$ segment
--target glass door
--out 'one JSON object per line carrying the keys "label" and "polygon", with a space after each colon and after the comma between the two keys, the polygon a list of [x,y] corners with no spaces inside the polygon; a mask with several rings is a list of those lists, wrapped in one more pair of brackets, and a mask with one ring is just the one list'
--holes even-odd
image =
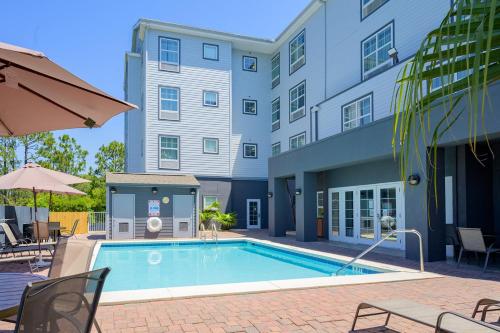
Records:
{"label": "glass door", "polygon": [[329,218],[330,239],[348,242],[355,242],[356,238],[356,230],[355,226],[356,216],[356,203],[355,199],[356,195],[356,191],[352,188],[344,188],[340,189],[329,189],[329,207],[330,211]]}
{"label": "glass door", "polygon": [[340,240],[340,192],[329,189],[329,200],[330,214],[328,214],[329,220],[329,240]]}
{"label": "glass door", "polygon": [[375,190],[372,186],[372,188],[360,188],[359,191],[359,243],[365,243],[370,244],[374,242],[376,238],[375,225],[376,221],[375,214]]}
{"label": "glass door", "polygon": [[[377,205],[377,220],[378,218],[377,229],[378,239],[384,238],[394,230],[404,228],[402,209],[402,202],[401,183],[388,185],[384,184],[377,187],[378,200]],[[384,246],[389,247],[401,247],[403,236],[402,234],[391,235],[384,243]]]}

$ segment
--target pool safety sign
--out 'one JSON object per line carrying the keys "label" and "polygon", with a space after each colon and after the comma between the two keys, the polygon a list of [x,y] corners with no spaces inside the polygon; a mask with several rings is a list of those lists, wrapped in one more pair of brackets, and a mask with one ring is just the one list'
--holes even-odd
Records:
{"label": "pool safety sign", "polygon": [[148,200],[148,216],[151,217],[159,217],[160,215],[160,200]]}

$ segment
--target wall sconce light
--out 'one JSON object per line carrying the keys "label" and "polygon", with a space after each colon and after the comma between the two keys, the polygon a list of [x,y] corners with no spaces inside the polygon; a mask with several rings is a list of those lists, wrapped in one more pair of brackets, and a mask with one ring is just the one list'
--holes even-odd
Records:
{"label": "wall sconce light", "polygon": [[267,195],[268,198],[272,198],[273,196],[273,192],[268,192]]}
{"label": "wall sconce light", "polygon": [[302,190],[299,188],[298,187],[295,191],[295,195],[297,195],[297,196],[302,194]]}
{"label": "wall sconce light", "polygon": [[158,192],[158,188],[156,187],[152,187],[151,190],[154,195],[156,195]]}
{"label": "wall sconce light", "polygon": [[190,193],[191,195],[195,195],[196,193],[196,189],[195,188],[191,188]]}
{"label": "wall sconce light", "polygon": [[110,189],[110,192],[113,194],[115,194],[117,191],[116,187],[112,186]]}
{"label": "wall sconce light", "polygon": [[389,57],[393,59],[393,61],[395,64],[399,63],[398,53],[397,49],[393,47],[394,48],[389,49],[388,52]]}
{"label": "wall sconce light", "polygon": [[420,176],[417,174],[413,174],[415,175],[410,175],[408,178],[408,183],[413,186],[418,185],[420,182]]}

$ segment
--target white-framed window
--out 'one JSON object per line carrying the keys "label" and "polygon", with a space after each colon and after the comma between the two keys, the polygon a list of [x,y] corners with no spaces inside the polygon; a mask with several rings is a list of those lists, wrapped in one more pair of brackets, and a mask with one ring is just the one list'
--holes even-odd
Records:
{"label": "white-framed window", "polygon": [[203,153],[208,154],[218,154],[219,152],[219,140],[216,138],[203,138]]}
{"label": "white-framed window", "polygon": [[180,153],[179,144],[179,136],[159,135],[159,167],[163,169],[179,169],[179,157]]}
{"label": "white-framed window", "polygon": [[159,37],[159,66],[160,70],[162,70],[178,72],[180,68],[180,41],[179,39],[163,37]]}
{"label": "white-framed window", "polygon": [[214,107],[218,107],[218,93],[213,91],[203,91],[203,105],[205,106]]}
{"label": "white-framed window", "polygon": [[218,61],[219,59],[219,46],[214,44],[204,43],[203,44],[203,59],[209,60],[213,60]]}
{"label": "white-framed window", "polygon": [[290,150],[293,150],[301,147],[305,145],[306,143],[306,133],[304,132],[291,137],[290,136],[289,142]]}
{"label": "white-framed window", "polygon": [[387,25],[366,39],[362,43],[362,67],[363,79],[366,79],[380,72],[393,64],[393,60],[389,55],[388,51],[394,47],[394,41],[393,24],[392,22]]}
{"label": "white-framed window", "polygon": [[[432,92],[443,87],[443,86],[447,86],[450,82],[450,77],[452,83],[460,80],[468,76],[468,72],[469,71],[465,70],[463,71],[457,72],[450,76],[451,75],[444,75],[443,77],[439,77],[432,79],[431,86],[431,92]],[[461,59],[456,59],[459,60]]]}
{"label": "white-framed window", "polygon": [[203,209],[206,209],[212,205],[213,203],[218,202],[218,200],[217,196],[213,195],[204,195],[203,198]]}
{"label": "white-framed window", "polygon": [[290,102],[289,109],[290,114],[289,117],[289,121],[292,122],[296,120],[305,116],[306,92],[306,82],[302,80],[302,82],[295,86],[289,90],[289,104]]}
{"label": "white-framed window", "polygon": [[257,71],[257,58],[255,57],[247,56],[243,56],[242,59],[242,67],[244,71],[258,72]]}
{"label": "white-framed window", "polygon": [[372,94],[369,94],[345,105],[342,108],[342,117],[343,129],[344,131],[368,124],[368,123],[372,122]]}
{"label": "white-framed window", "polygon": [[279,97],[272,101],[272,114],[271,112],[272,118],[272,131],[278,130],[280,127],[280,99]]}
{"label": "white-framed window", "polygon": [[272,77],[272,88],[274,88],[279,85],[280,81],[280,53],[278,53],[272,58],[271,62],[272,72],[271,71]]}
{"label": "white-framed window", "polygon": [[175,87],[159,86],[159,119],[164,120],[179,120],[180,116],[180,101],[180,89]]}
{"label": "white-framed window", "polygon": [[272,144],[272,156],[275,156],[281,153],[281,143],[279,142]]}
{"label": "white-framed window", "polygon": [[257,100],[252,100],[244,99],[243,102],[243,112],[244,114],[253,115],[257,115]]}
{"label": "white-framed window", "polygon": [[384,4],[390,0],[361,0],[361,18],[362,20],[368,16],[375,11]]}
{"label": "white-framed window", "polygon": [[252,158],[256,159],[258,156],[257,148],[257,144],[248,143],[244,143],[243,146],[243,158]]}
{"label": "white-framed window", "polygon": [[289,46],[289,69],[290,75],[292,74],[304,65],[306,61],[305,54],[305,30],[302,30],[299,34],[290,41]]}
{"label": "white-framed window", "polygon": [[315,217],[320,218],[324,218],[324,192],[322,191],[317,191],[316,196],[317,216]]}

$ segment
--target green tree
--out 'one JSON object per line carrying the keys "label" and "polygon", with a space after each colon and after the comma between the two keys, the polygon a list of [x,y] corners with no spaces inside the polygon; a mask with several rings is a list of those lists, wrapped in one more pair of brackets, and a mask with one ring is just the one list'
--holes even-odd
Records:
{"label": "green tree", "polygon": [[43,133],[38,133],[21,136],[17,137],[19,145],[22,150],[23,156],[22,155],[24,165],[30,162],[33,162],[37,160],[37,153],[41,146],[48,136],[52,135],[47,132],[41,132]]}
{"label": "green tree", "polygon": [[16,169],[18,162],[16,154],[17,144],[18,146],[16,139],[9,137],[2,137],[0,140],[0,159],[1,175],[6,174]]}
{"label": "green tree", "polygon": [[95,155],[96,167],[95,174],[102,177],[105,176],[106,172],[123,172],[125,164],[125,147],[123,143],[117,141],[113,141],[107,145],[102,145],[99,150]]}
{"label": "green tree", "polygon": [[80,174],[86,169],[86,158],[89,153],[77,143],[75,139],[65,134],[56,139],[52,133],[49,133],[44,139],[37,152],[38,163],[44,167],[63,172],[76,175]]}

